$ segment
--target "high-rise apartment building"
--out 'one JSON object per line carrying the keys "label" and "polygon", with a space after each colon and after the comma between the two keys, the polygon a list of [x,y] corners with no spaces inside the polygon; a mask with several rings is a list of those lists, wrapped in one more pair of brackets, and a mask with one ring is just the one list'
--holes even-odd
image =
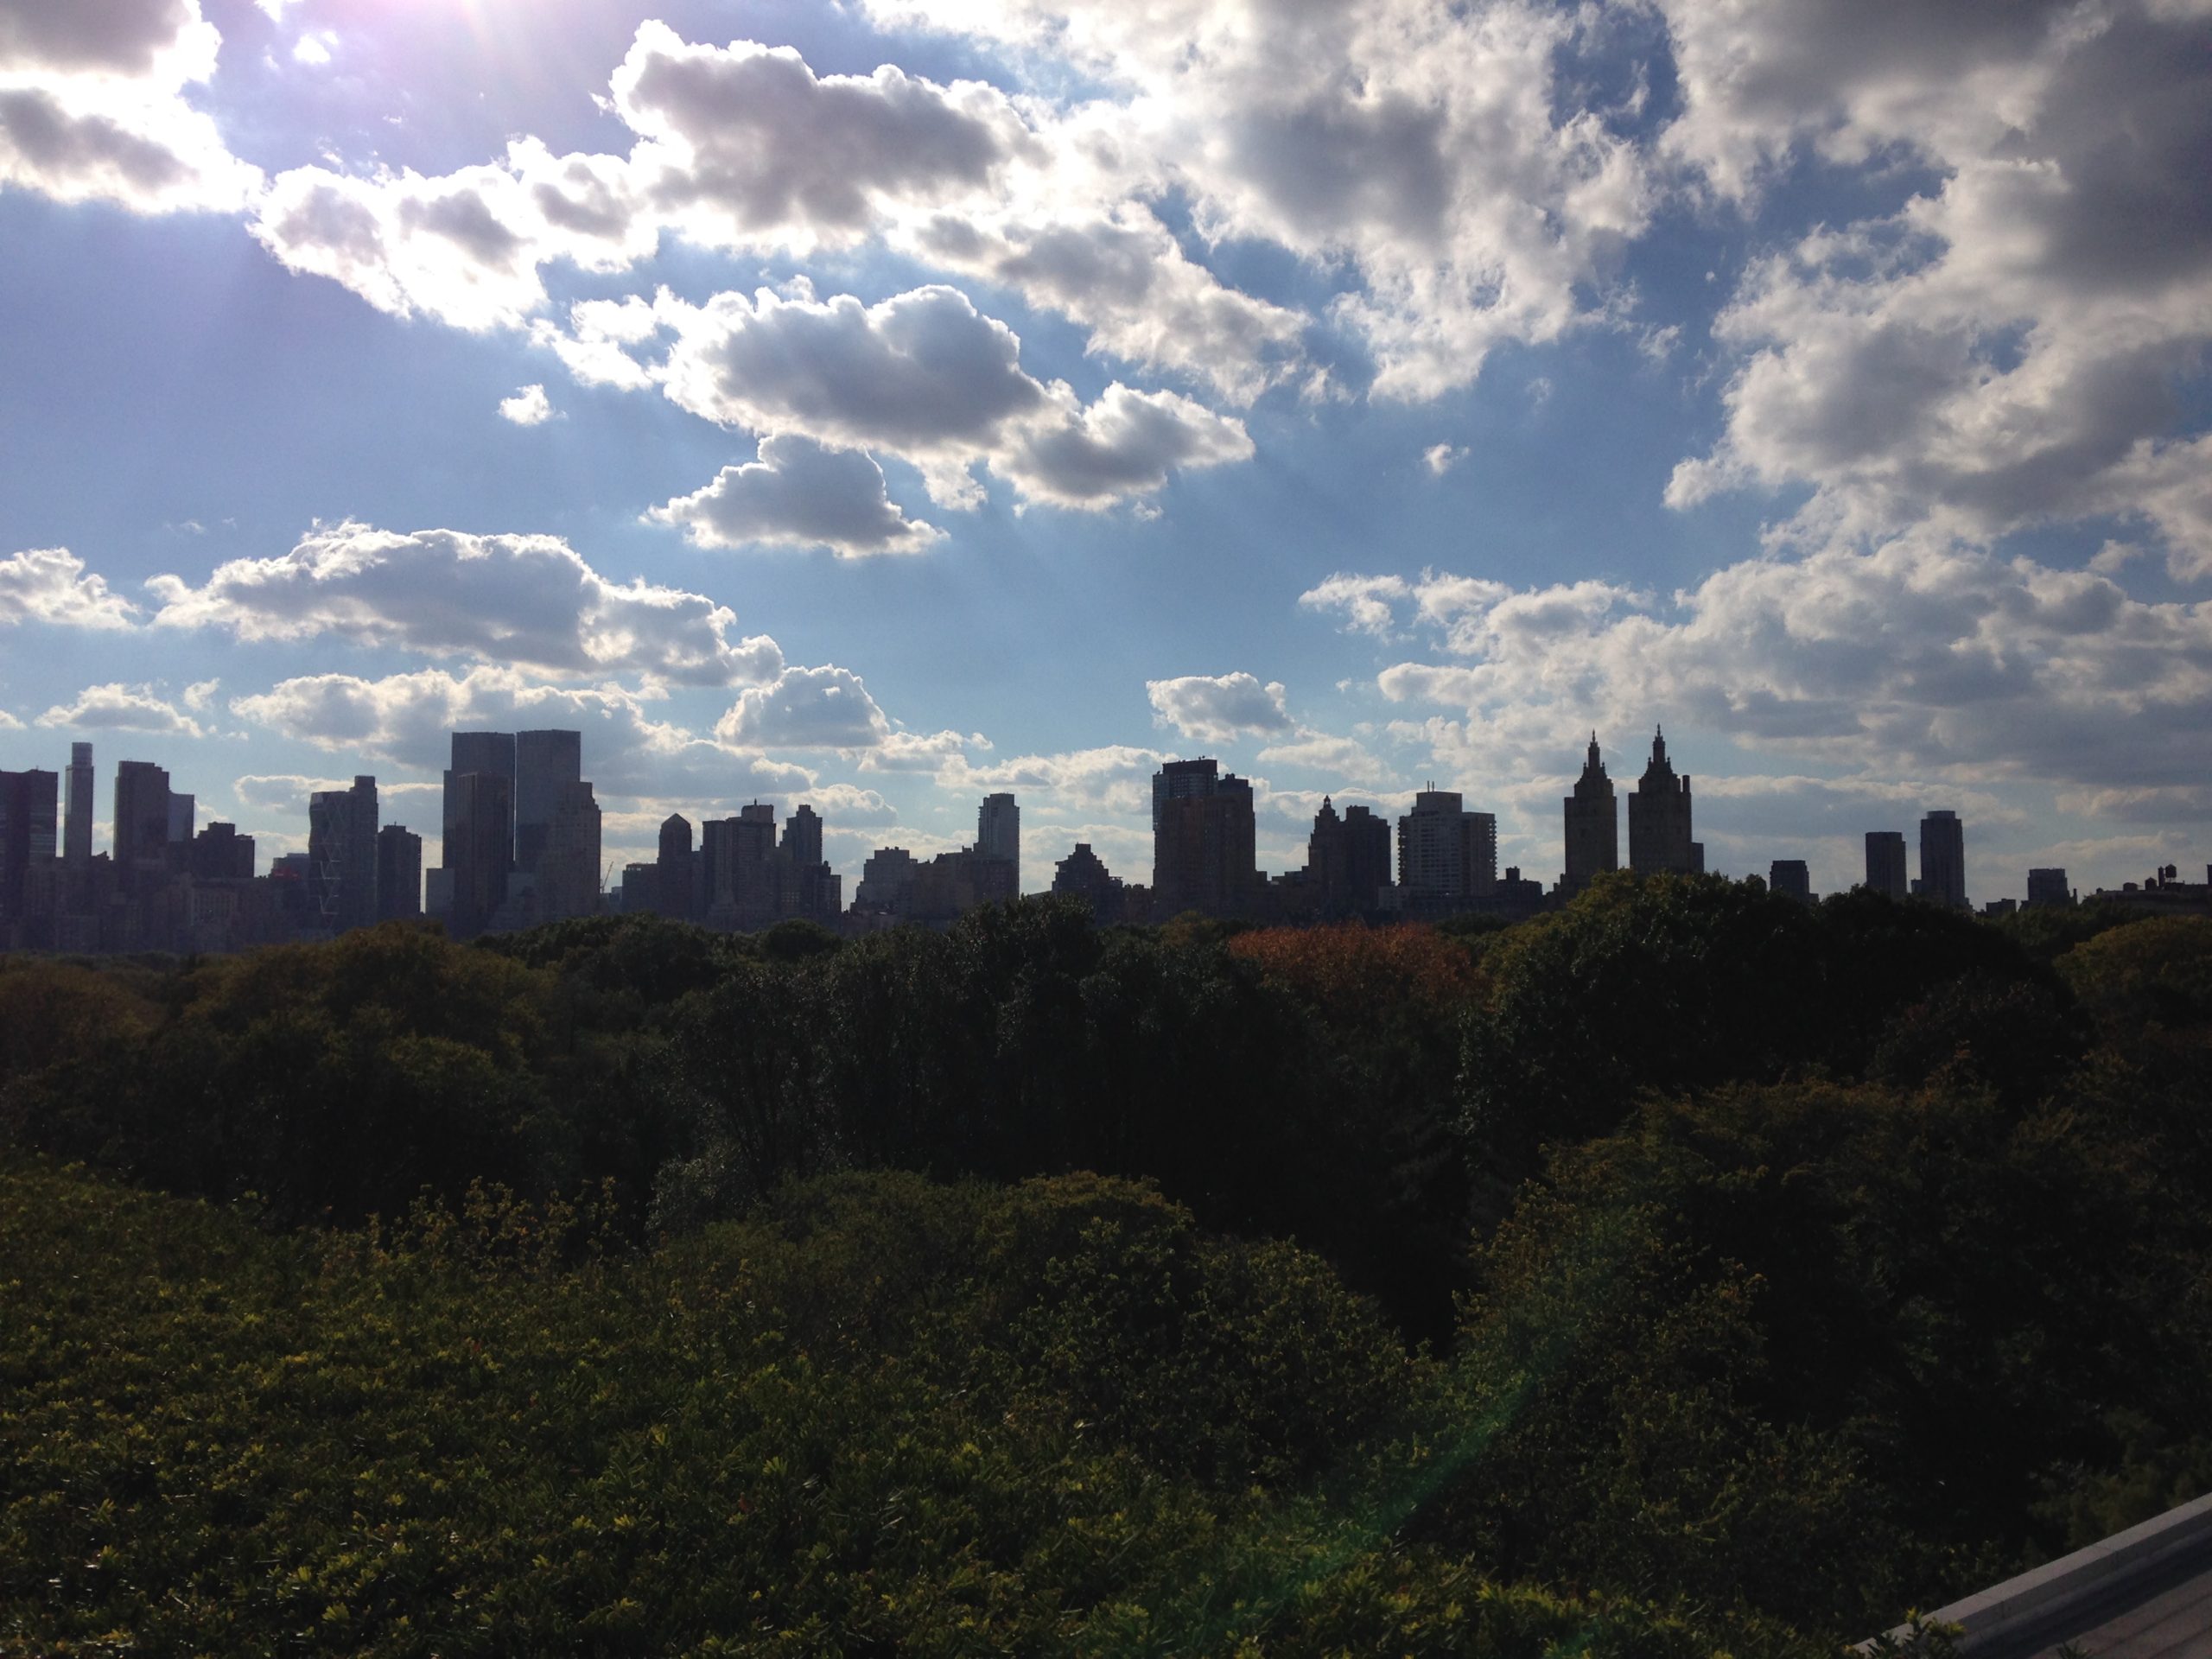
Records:
{"label": "high-rise apartment building", "polygon": [[378,918],[382,920],[412,919],[423,914],[423,839],[401,824],[382,826],[376,834],[376,889]]}
{"label": "high-rise apartment building", "polygon": [[1188,910],[1217,916],[1246,914],[1253,906],[1258,885],[1253,801],[1250,783],[1232,773],[1221,773],[1215,760],[1205,759],[1166,762],[1153,779],[1155,817],[1154,874],[1156,913],[1167,918]]}
{"label": "high-rise apartment building", "polygon": [[[517,767],[516,742],[513,734],[493,732],[455,732],[450,734],[449,773],[455,776],[476,773],[499,777],[505,784],[509,834],[512,841]],[[444,816],[449,823],[454,816],[454,804],[449,793]],[[512,844],[505,857],[512,868]]]}
{"label": "high-rise apartment building", "polygon": [[1580,892],[1595,875],[1618,869],[1618,815],[1614,789],[1602,762],[1594,731],[1586,753],[1586,765],[1571,794],[1564,798],[1565,861],[1559,886],[1562,895],[1570,896]]}
{"label": "high-rise apartment building", "polygon": [[1122,920],[1124,883],[1112,875],[1088,843],[1078,842],[1068,857],[1057,861],[1051,891],[1054,895],[1078,899],[1089,906],[1094,921],[1103,926]]}
{"label": "high-rise apartment building", "polygon": [[528,874],[537,870],[552,822],[569,789],[582,781],[580,731],[549,729],[518,732],[513,738],[515,868]]}
{"label": "high-rise apartment building", "polygon": [[810,804],[800,804],[785,821],[779,847],[785,856],[796,865],[809,866],[823,863],[823,821]]}
{"label": "high-rise apartment building", "polygon": [[[448,772],[444,773],[444,880],[437,886],[448,904],[448,925],[454,938],[471,938],[485,930],[505,898],[512,857],[512,784],[510,777],[492,772]],[[456,752],[461,734],[455,734]]]}
{"label": "high-rise apartment building", "polygon": [[255,876],[256,838],[238,834],[235,824],[213,820],[196,835],[191,845],[188,865],[191,874],[198,880],[250,880]]}
{"label": "high-rise apartment building", "polygon": [[1866,887],[1901,902],[1910,895],[1905,836],[1900,831],[1870,831],[1865,836]]}
{"label": "high-rise apartment building", "polygon": [[601,880],[601,814],[590,784],[580,780],[563,785],[543,830],[535,874],[538,918],[545,922],[593,916],[599,912]]}
{"label": "high-rise apartment building", "polygon": [[1702,860],[1693,846],[1691,783],[1687,775],[1678,777],[1668,759],[1662,732],[1656,732],[1650,759],[1628,804],[1630,868],[1642,873],[1696,873]]}
{"label": "high-rise apartment building", "polygon": [[126,894],[152,891],[166,876],[168,823],[169,776],[165,769],[149,762],[126,760],[118,763],[113,791],[113,859],[118,885]]}
{"label": "high-rise apartment building", "polygon": [[[0,771],[0,925],[19,921],[25,917],[27,895],[35,867],[51,867],[55,855],[59,778],[52,772],[33,769],[19,772]],[[0,946],[7,944],[7,933],[0,931]]]}
{"label": "high-rise apartment building", "polygon": [[693,825],[679,814],[672,814],[659,825],[654,899],[661,914],[686,920],[696,916],[701,908],[697,896],[697,857],[694,849]]}
{"label": "high-rise apartment building", "polygon": [[1013,793],[996,793],[986,796],[979,807],[976,849],[985,855],[1007,860],[1015,867],[1017,891],[1019,887],[1020,855],[1020,810]]}
{"label": "high-rise apartment building", "polygon": [[1802,860],[1775,860],[1770,864],[1769,887],[1775,893],[1808,904],[1813,900],[1808,862]]}
{"label": "high-rise apartment building", "polygon": [[94,783],[93,747],[90,742],[73,742],[67,779],[62,854],[64,861],[73,868],[81,868],[92,857]]}
{"label": "high-rise apartment building", "polygon": [[1919,828],[1921,874],[1918,889],[1920,895],[1936,903],[1962,910],[1968,906],[1964,874],[1963,825],[1954,810],[1932,810],[1922,818]]}
{"label": "high-rise apartment building", "polygon": [[2073,893],[2069,884],[2067,872],[2063,868],[2031,868],[2027,875],[2026,904],[2035,906],[2069,906],[2074,903]]}
{"label": "high-rise apartment building", "polygon": [[309,874],[310,909],[321,926],[334,933],[371,925],[378,918],[378,791],[374,777],[358,774],[349,790],[313,792],[309,799]]}
{"label": "high-rise apartment building", "polygon": [[194,795],[173,791],[169,793],[167,840],[173,848],[188,846],[196,832],[196,800]]}
{"label": "high-rise apartment building", "polygon": [[1307,907],[1323,916],[1364,913],[1379,906],[1382,890],[1392,883],[1392,833],[1389,823],[1364,805],[1350,805],[1340,816],[1326,796],[1309,832],[1306,864],[1302,876]]}

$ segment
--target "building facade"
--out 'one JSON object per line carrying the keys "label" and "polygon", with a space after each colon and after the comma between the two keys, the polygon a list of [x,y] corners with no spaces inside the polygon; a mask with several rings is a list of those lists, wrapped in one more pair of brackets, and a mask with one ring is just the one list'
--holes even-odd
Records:
{"label": "building facade", "polygon": [[1900,831],[1870,831],[1865,836],[1866,887],[1901,902],[1910,895],[1905,836]]}
{"label": "building facade", "polygon": [[1916,891],[1920,896],[1946,906],[1962,909],[1969,907],[1964,874],[1963,824],[1954,810],[1932,810],[1922,818],[1919,828],[1920,878]]}
{"label": "building facade", "polygon": [[1249,783],[1232,773],[1221,773],[1213,759],[1167,762],[1153,780],[1155,813],[1154,873],[1154,912],[1164,920],[1190,910],[1211,916],[1248,915],[1255,906],[1258,887],[1253,798]]}
{"label": "building facade", "polygon": [[1693,841],[1691,781],[1687,775],[1677,776],[1668,757],[1662,731],[1656,732],[1649,761],[1628,803],[1630,868],[1643,874],[1694,874],[1702,868],[1701,851]]}
{"label": "building facade", "polygon": [[1585,766],[1571,793],[1564,798],[1564,868],[1558,885],[1562,896],[1570,897],[1582,891],[1596,875],[1618,869],[1618,815],[1614,788],[1604,767],[1594,731],[1587,749]]}

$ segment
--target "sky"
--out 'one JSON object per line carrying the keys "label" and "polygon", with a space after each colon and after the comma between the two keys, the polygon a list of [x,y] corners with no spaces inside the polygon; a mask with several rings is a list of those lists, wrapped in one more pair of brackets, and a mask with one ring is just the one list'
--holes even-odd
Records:
{"label": "sky", "polygon": [[1295,868],[1322,796],[1395,813],[1433,783],[1499,817],[1501,863],[1557,878],[1561,799],[1594,730],[1624,796],[1662,723],[1713,868],[1739,875],[1802,857],[1821,892],[1861,877],[1863,834],[1956,810],[1976,899],[2020,895],[2031,866],[2063,865],[2081,890],[2212,860],[2212,0],[1629,0],[1568,6],[1516,0],[0,0],[0,766],[62,768],[73,740],[95,743],[103,837],[114,761],[148,759],[272,855],[304,847],[307,793],[367,772],[435,861],[438,779],[451,728],[581,728],[612,866],[651,855],[661,817],[813,802],[849,888],[874,847],[939,851],[971,841],[983,793],[1018,795],[1028,891],[1080,840],[1129,880],[1149,878],[1148,778],[1164,757],[1211,754],[1254,780],[1262,866]]}

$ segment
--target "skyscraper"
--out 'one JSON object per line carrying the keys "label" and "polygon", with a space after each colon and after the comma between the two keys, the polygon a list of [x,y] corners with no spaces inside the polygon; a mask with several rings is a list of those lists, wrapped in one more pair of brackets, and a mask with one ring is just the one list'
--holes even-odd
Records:
{"label": "skyscraper", "polygon": [[1769,887],[1773,893],[1808,904],[1812,902],[1808,866],[1804,860],[1777,860],[1770,861]]}
{"label": "skyscraper", "polygon": [[1967,908],[1968,903],[1964,876],[1963,825],[1954,810],[1938,810],[1923,816],[1919,827],[1921,871],[1919,893],[1931,901],[1955,908]]}
{"label": "skyscraper", "polygon": [[[450,775],[457,777],[474,772],[499,777],[505,782],[509,833],[512,842],[517,764],[515,735],[499,732],[454,732],[450,734]],[[454,817],[454,804],[449,789],[444,812],[445,820],[450,823]],[[452,860],[449,849],[444,855],[448,867]],[[512,866],[512,843],[505,856]]]}
{"label": "skyscraper", "polygon": [[89,742],[73,742],[67,779],[66,816],[62,851],[65,862],[73,868],[82,868],[92,857],[94,780],[92,745]]}
{"label": "skyscraper", "polygon": [[2026,903],[2032,906],[2070,906],[2075,901],[2069,882],[2066,869],[2063,868],[2031,868],[2027,874]]}
{"label": "skyscraper", "polygon": [[1662,732],[1656,732],[1649,761],[1628,803],[1630,868],[1642,873],[1695,873],[1700,861],[1693,849],[1691,786],[1688,776],[1677,777],[1668,758]]}
{"label": "skyscraper", "polygon": [[1020,810],[1013,793],[996,793],[986,796],[979,809],[976,849],[986,855],[1006,859],[1014,864],[1019,888],[1020,852]]}
{"label": "skyscraper", "polygon": [[672,814],[659,826],[655,891],[656,902],[662,915],[690,919],[698,912],[696,867],[692,824],[679,814]]}
{"label": "skyscraper", "polygon": [[1250,784],[1234,774],[1222,774],[1215,760],[1205,759],[1166,762],[1153,779],[1155,817],[1154,874],[1156,913],[1166,918],[1191,909],[1210,915],[1237,915],[1250,910],[1257,885],[1255,818]]}
{"label": "skyscraper", "polygon": [[536,880],[539,918],[548,922],[596,915],[600,908],[601,849],[601,815],[590,783],[579,780],[563,784],[556,798],[539,845]]}
{"label": "skyscraper", "polygon": [[795,865],[810,866],[823,863],[823,826],[821,818],[809,804],[800,804],[786,820],[781,839],[781,850]]}
{"label": "skyscraper", "polygon": [[381,826],[376,836],[377,874],[376,878],[377,912],[379,919],[410,919],[422,915],[422,838],[399,824]]}
{"label": "skyscraper", "polygon": [[118,763],[113,791],[113,857],[118,882],[123,892],[134,893],[158,886],[165,874],[168,823],[169,777],[165,769],[149,762],[126,760]]}
{"label": "skyscraper", "polygon": [[1901,831],[1869,831],[1866,836],[1866,887],[1900,901],[1910,896],[1905,838]]}
{"label": "skyscraper", "polygon": [[358,774],[351,789],[314,792],[309,800],[309,875],[310,908],[320,925],[334,933],[372,924],[378,918],[378,793],[374,777]]}
{"label": "skyscraper", "polygon": [[1585,767],[1571,794],[1564,798],[1565,862],[1559,888],[1568,897],[1581,891],[1596,874],[1618,869],[1618,816],[1614,790],[1600,759],[1599,747],[1593,731],[1587,752]]}
{"label": "skyscraper", "polygon": [[[0,925],[21,920],[25,914],[26,889],[34,864],[51,865],[55,853],[58,779],[52,772],[34,769],[19,772],[0,772]],[[0,946],[7,942],[4,932],[0,932]]]}
{"label": "skyscraper", "polygon": [[1411,810],[1398,819],[1398,880],[1409,897],[1432,904],[1465,897],[1466,880],[1462,797],[1457,792],[1431,789],[1417,792]]}
{"label": "skyscraper", "polygon": [[509,777],[496,772],[445,772],[444,881],[438,885],[449,898],[448,926],[454,938],[467,938],[482,932],[505,899],[512,861],[512,785]]}
{"label": "skyscraper", "polygon": [[519,872],[534,873],[538,867],[551,822],[568,788],[582,781],[580,731],[546,729],[518,732],[514,735],[515,867]]}

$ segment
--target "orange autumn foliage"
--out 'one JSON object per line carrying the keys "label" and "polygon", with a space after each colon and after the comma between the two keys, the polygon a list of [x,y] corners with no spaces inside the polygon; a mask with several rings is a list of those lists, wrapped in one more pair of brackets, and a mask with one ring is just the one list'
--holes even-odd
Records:
{"label": "orange autumn foliage", "polygon": [[1481,995],[1483,976],[1465,948],[1427,925],[1411,923],[1377,927],[1351,922],[1326,926],[1255,930],[1238,934],[1228,941],[1230,953],[1256,966],[1267,978],[1337,1020],[1368,1022],[1411,1004],[1427,1014],[1443,1013],[1473,1001]]}

